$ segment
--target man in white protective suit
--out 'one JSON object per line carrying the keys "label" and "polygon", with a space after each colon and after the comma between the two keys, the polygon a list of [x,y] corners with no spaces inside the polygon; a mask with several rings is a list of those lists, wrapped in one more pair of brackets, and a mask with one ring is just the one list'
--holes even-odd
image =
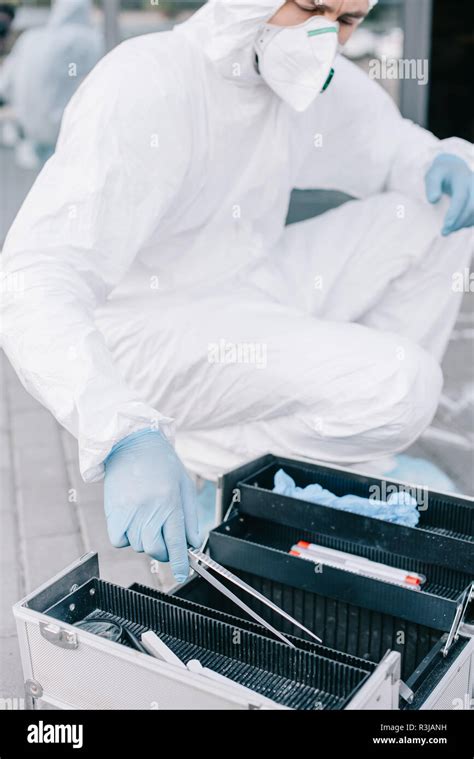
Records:
{"label": "man in white protective suit", "polygon": [[91,23],[91,0],[55,0],[46,25],[23,32],[7,58],[0,73],[0,95],[11,104],[24,139],[16,154],[20,159],[27,154],[26,145],[32,152],[31,160],[40,162],[52,154],[57,139],[64,109],[81,82],[97,62],[103,53],[103,46],[99,32]]}
{"label": "man in white protective suit", "polygon": [[[4,348],[23,383],[78,440],[81,473],[87,482],[102,479],[109,536],[114,546],[128,546],[170,563],[178,581],[188,574],[186,544],[199,545],[196,496],[186,469],[207,478],[265,452],[345,464],[371,461],[406,449],[432,420],[442,387],[441,361],[462,297],[452,289],[452,275],[469,264],[474,218],[470,144],[458,139],[442,141],[403,118],[382,88],[337,51],[375,3],[368,0],[287,0],[211,0],[194,16],[171,32],[137,37],[120,45],[97,65],[66,108],[56,152],[41,173],[10,230],[3,253],[5,278],[21,283],[21,291],[6,286],[2,312]],[[356,199],[315,219],[284,227],[292,188],[321,188],[345,191]]]}

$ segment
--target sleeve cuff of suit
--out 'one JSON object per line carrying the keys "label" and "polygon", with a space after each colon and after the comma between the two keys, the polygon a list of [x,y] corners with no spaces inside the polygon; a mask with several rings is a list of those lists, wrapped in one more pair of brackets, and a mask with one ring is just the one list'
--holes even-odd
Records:
{"label": "sleeve cuff of suit", "polygon": [[163,415],[144,405],[141,410],[137,408],[135,413],[118,413],[111,427],[110,434],[104,439],[93,441],[79,437],[79,460],[80,470],[83,480],[87,483],[96,482],[102,480],[105,473],[104,462],[114,445],[127,436],[140,430],[148,428],[160,430],[170,443],[174,444],[174,419]]}

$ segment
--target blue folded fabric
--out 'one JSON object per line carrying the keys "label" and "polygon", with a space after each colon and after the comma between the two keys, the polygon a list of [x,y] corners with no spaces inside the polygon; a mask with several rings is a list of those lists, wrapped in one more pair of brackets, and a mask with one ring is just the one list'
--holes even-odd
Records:
{"label": "blue folded fabric", "polygon": [[198,519],[199,533],[202,539],[208,536],[209,531],[214,528],[216,521],[216,484],[210,480],[205,480],[202,487],[197,491]]}
{"label": "blue folded fabric", "polygon": [[451,478],[447,475],[435,464],[428,460],[420,458],[416,458],[404,454],[400,454],[395,457],[395,467],[383,474],[389,479],[402,480],[406,482],[413,483],[420,487],[456,493],[459,491]]}
{"label": "blue folded fabric", "polygon": [[297,486],[294,481],[283,469],[279,469],[275,475],[273,492],[287,496],[329,507],[387,521],[392,523],[410,527],[414,527],[418,524],[419,516],[416,499],[406,492],[391,493],[387,502],[351,495],[339,497],[315,483],[302,488]]}

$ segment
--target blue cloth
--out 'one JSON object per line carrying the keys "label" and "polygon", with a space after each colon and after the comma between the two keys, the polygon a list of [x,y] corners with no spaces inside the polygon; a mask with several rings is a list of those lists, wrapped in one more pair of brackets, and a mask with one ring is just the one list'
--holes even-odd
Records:
{"label": "blue cloth", "polygon": [[444,193],[451,197],[450,207],[446,216],[442,233],[445,236],[464,228],[471,228],[474,224],[474,174],[465,161],[455,155],[445,153],[438,156],[434,161],[425,178],[427,199],[433,204],[438,203]]}
{"label": "blue cloth", "polygon": [[414,527],[418,524],[419,516],[416,500],[408,492],[391,493],[387,502],[351,495],[339,497],[315,483],[303,488],[296,486],[295,482],[283,469],[279,469],[275,475],[273,492],[321,505],[379,519],[393,523],[410,527]]}
{"label": "blue cloth", "polygon": [[206,538],[210,530],[215,526],[216,518],[216,494],[217,488],[215,483],[206,479],[202,488],[197,493],[198,519],[199,527],[201,538]]}
{"label": "blue cloth", "polygon": [[438,491],[458,492],[458,489],[452,480],[438,467],[433,462],[420,458],[412,457],[404,454],[396,455],[396,466],[389,471],[384,472],[384,477],[400,480],[428,489]]}

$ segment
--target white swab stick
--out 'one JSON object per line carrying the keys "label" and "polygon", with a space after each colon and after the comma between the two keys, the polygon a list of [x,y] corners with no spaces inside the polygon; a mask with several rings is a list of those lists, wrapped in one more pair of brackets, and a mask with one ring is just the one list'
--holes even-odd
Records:
{"label": "white swab stick", "polygon": [[176,656],[173,652],[153,631],[149,630],[141,635],[141,642],[149,654],[162,661],[178,666],[182,668],[187,668],[183,661]]}

